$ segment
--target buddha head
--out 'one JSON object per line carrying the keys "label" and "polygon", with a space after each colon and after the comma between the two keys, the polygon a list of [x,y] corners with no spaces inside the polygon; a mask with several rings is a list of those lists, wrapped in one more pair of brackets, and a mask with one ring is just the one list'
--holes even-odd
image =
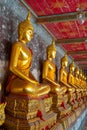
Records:
{"label": "buddha head", "polygon": [[20,23],[19,22],[18,29],[18,36],[20,41],[23,41],[28,42],[32,39],[34,31],[33,27],[30,21],[30,13],[28,13],[28,15],[26,19],[27,20],[25,20]]}
{"label": "buddha head", "polygon": [[63,67],[67,67],[68,63],[67,53],[66,55],[65,53],[64,57],[61,58],[61,63],[62,67],[65,66]]}
{"label": "buddha head", "polygon": [[79,69],[76,65],[75,71],[75,75],[78,76],[79,76]]}
{"label": "buddha head", "polygon": [[74,61],[70,64],[69,68],[70,66],[69,70],[70,68],[70,73],[72,71],[73,73],[75,69],[74,62]]}
{"label": "buddha head", "polygon": [[84,80],[85,78],[85,82],[87,78],[85,74]]}
{"label": "buddha head", "polygon": [[79,71],[79,78],[82,79],[83,75],[81,68]]}
{"label": "buddha head", "polygon": [[47,53],[48,59],[54,59],[56,56],[56,50],[55,43],[56,42],[52,41],[52,44],[47,47]]}

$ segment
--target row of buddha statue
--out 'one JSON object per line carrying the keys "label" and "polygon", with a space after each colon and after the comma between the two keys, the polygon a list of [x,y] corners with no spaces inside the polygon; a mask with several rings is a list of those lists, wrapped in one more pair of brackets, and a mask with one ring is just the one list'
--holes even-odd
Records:
{"label": "row of buddha statue", "polygon": [[26,19],[18,25],[18,41],[13,44],[10,62],[10,71],[11,71],[9,76],[6,88],[5,100],[6,104],[5,115],[6,117],[5,122],[3,125],[5,129],[10,130],[12,129],[17,130],[55,130],[56,128],[59,130],[64,130],[68,128],[76,119],[85,108],[86,106],[86,99],[87,91],[86,87],[87,85],[86,81],[86,77],[81,70],[80,72],[77,66],[76,69],[73,61],[69,66],[69,71],[68,73],[66,69],[68,65],[68,59],[66,53],[61,59],[61,67],[59,71],[59,81],[57,81],[56,72],[56,67],[57,67],[54,62],[56,55],[57,50],[56,49],[54,40],[53,42],[52,40],[52,44],[47,47],[47,59],[44,61],[42,75],[42,83],[39,83],[35,78],[30,72],[31,63],[32,59],[32,51],[26,46],[27,42],[31,41],[31,39],[33,36],[34,30],[32,25],[30,21],[30,13],[29,13]]}

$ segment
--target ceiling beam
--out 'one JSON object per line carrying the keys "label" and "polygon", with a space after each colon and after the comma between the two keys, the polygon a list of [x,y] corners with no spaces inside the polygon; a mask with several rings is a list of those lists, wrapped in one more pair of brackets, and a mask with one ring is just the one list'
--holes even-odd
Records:
{"label": "ceiling beam", "polygon": [[[43,16],[39,16],[36,21],[38,24],[42,24],[56,22],[60,22],[73,21],[77,19],[77,16],[78,12],[72,12],[74,13],[69,13],[59,14],[53,15]],[[83,11],[85,12],[85,16],[87,19],[87,11]]]}
{"label": "ceiling beam", "polygon": [[80,68],[85,69],[87,70],[87,66],[80,66]]}
{"label": "ceiling beam", "polygon": [[87,61],[87,58],[77,58],[73,60],[76,62],[83,61]]}
{"label": "ceiling beam", "polygon": [[87,38],[87,37],[82,37],[84,38],[76,38],[64,39],[59,39],[55,41],[57,46],[58,43],[59,44],[67,43],[68,44],[73,43],[86,42]]}
{"label": "ceiling beam", "polygon": [[87,66],[87,64],[79,64],[79,66]]}
{"label": "ceiling beam", "polygon": [[87,54],[87,51],[68,51],[67,54],[76,54],[74,55],[79,54]]}

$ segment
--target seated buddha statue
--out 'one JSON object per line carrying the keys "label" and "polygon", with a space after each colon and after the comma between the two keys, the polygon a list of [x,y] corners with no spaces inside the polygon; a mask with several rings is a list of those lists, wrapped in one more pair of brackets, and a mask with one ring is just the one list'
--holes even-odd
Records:
{"label": "seated buddha statue", "polygon": [[87,86],[86,88],[87,84],[87,80],[86,82],[87,78],[85,74],[83,80],[83,84],[84,88],[83,87],[84,91],[83,89],[84,93],[83,96],[84,94],[84,100],[86,103],[86,97],[87,93],[86,95],[87,91]]}
{"label": "seated buddha statue", "polygon": [[17,41],[13,44],[12,49],[10,63],[10,67],[11,75],[10,73],[8,84],[6,88],[6,91],[11,93],[18,94],[29,94],[30,97],[38,97],[49,93],[50,89],[51,88],[47,85],[43,85],[38,82],[30,72],[31,63],[32,59],[32,53],[31,49],[28,48],[26,44],[31,41],[32,37],[33,37],[34,31],[33,27],[30,21],[30,14],[28,14],[27,18],[18,25],[18,41]]}
{"label": "seated buddha statue", "polygon": [[76,66],[74,73],[75,77],[75,85],[78,89],[79,85],[79,68]]}
{"label": "seated buddha statue", "polygon": [[64,57],[61,58],[61,67],[59,71],[59,76],[60,74],[59,79],[59,81],[62,86],[66,86],[67,87],[69,92],[71,92],[71,93],[75,91],[75,89],[71,87],[68,83],[68,73],[66,69],[66,68],[68,65],[68,59],[66,54],[65,53]]}
{"label": "seated buddha statue", "polygon": [[65,84],[65,86],[69,86],[67,82],[68,73],[67,72],[66,68],[68,65],[68,59],[66,54],[65,53],[64,57],[61,58],[61,67],[59,71],[59,80],[60,84],[64,86]]}
{"label": "seated buddha statue", "polygon": [[80,85],[79,72],[79,68],[76,66],[74,73],[75,73],[75,83],[77,96],[77,99],[80,103],[81,97],[81,89]]}
{"label": "seated buddha statue", "polygon": [[72,100],[70,102],[73,106],[74,104],[73,108],[77,108],[78,104],[75,99],[76,99],[76,94],[75,90],[76,88],[75,83],[74,70],[75,69],[74,62],[72,62],[69,66],[68,80],[68,83],[73,89],[70,100]]}
{"label": "seated buddha statue", "polygon": [[[59,83],[60,81],[61,86],[65,87],[66,86],[68,91],[67,92],[68,98],[68,102],[70,105],[72,109],[72,104],[74,100],[74,96],[75,97],[73,93],[75,92],[75,88],[70,85],[72,84],[69,84],[70,80],[72,79],[73,81],[72,77],[73,77],[70,71],[69,76],[67,71],[66,68],[68,65],[68,59],[66,54],[65,53],[64,57],[61,58],[61,67],[59,71],[59,76],[60,74],[59,79]],[[71,68],[70,69],[71,71]],[[69,81],[69,82],[68,83],[68,81]]]}
{"label": "seated buddha statue", "polygon": [[81,69],[80,68],[79,75],[79,84],[82,96],[82,97],[84,101],[84,95],[86,86],[85,82],[86,84],[85,80],[85,76]]}
{"label": "seated buddha statue", "polygon": [[56,49],[54,44],[54,40],[52,43],[52,44],[47,47],[47,60],[44,61],[43,66],[42,76],[43,82],[44,82],[49,84],[51,88],[50,94],[52,95],[53,99],[53,103],[52,107],[53,105],[53,109],[56,113],[57,111],[59,115],[58,114],[58,118],[61,117],[59,118],[66,116],[64,115],[69,114],[71,109],[70,110],[70,106],[67,105],[68,97],[67,93],[66,95],[67,89],[67,88],[65,85],[64,87],[60,86],[60,85],[57,80],[56,75],[56,66],[53,60],[55,58],[56,54]]}
{"label": "seated buddha statue", "polygon": [[74,81],[75,83],[74,78],[74,68],[75,70],[74,62],[72,62],[69,66],[68,81],[68,85],[69,84],[74,87],[75,87],[75,84]]}
{"label": "seated buddha statue", "polygon": [[62,94],[66,92],[67,90],[67,88],[62,88],[58,83],[56,80],[56,65],[54,63],[53,59],[55,59],[56,53],[56,49],[54,41],[52,41],[52,44],[47,47],[47,60],[44,61],[43,68],[42,77],[43,81],[50,84],[51,88],[51,92],[58,94],[56,93],[58,93]]}
{"label": "seated buddha statue", "polygon": [[82,90],[81,88],[82,96],[83,100],[85,100],[85,94],[86,84],[85,79],[85,75],[82,73],[81,79],[80,84],[81,82],[81,86]]}
{"label": "seated buddha statue", "polygon": [[82,81],[83,76],[82,71],[83,70],[79,69],[79,77],[78,75],[79,79],[79,86],[82,90],[82,87],[83,85],[82,86],[83,82],[82,84],[83,79]]}

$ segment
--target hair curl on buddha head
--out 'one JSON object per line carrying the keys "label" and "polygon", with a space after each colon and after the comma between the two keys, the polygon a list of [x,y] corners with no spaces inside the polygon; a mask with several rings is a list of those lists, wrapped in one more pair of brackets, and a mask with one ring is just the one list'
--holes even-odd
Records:
{"label": "hair curl on buddha head", "polygon": [[47,52],[55,51],[56,53],[55,41],[53,40],[51,44],[51,46],[50,44],[47,48]]}
{"label": "hair curl on buddha head", "polygon": [[25,32],[29,30],[35,31],[34,30],[34,29],[30,21],[30,12],[29,12],[25,20],[20,23],[19,22],[18,28],[18,32],[19,40],[21,40],[22,39]]}

